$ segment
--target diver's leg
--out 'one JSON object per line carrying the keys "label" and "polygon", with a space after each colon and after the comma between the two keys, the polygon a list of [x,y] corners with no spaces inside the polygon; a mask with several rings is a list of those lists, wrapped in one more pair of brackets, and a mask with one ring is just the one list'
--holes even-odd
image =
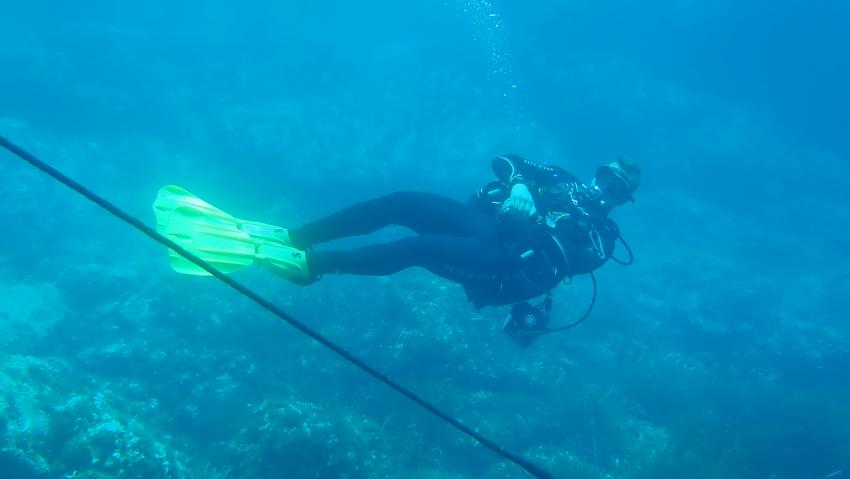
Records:
{"label": "diver's leg", "polygon": [[495,221],[471,206],[449,198],[435,194],[416,192],[397,192],[350,206],[319,220],[288,231],[293,245],[303,249],[313,245],[340,238],[366,234],[390,225],[402,226],[421,234],[465,236],[488,242],[496,237]]}
{"label": "diver's leg", "polygon": [[484,242],[471,238],[440,235],[418,235],[388,243],[368,246],[351,250],[313,251],[308,254],[310,272],[317,275],[328,274],[348,274],[378,276],[389,275],[410,267],[419,266],[447,279],[460,283],[486,279],[503,274],[515,265],[508,258],[497,244]]}

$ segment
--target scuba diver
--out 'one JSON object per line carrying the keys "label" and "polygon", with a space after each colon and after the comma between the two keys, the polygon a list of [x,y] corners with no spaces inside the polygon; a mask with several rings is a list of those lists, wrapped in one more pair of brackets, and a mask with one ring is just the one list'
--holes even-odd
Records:
{"label": "scuba diver", "polygon": [[[560,167],[532,162],[516,155],[502,155],[491,160],[496,179],[481,189],[466,203],[431,193],[397,192],[349,206],[322,219],[289,229],[235,218],[174,185],[161,188],[154,207],[159,231],[227,274],[256,263],[297,284],[310,284],[329,274],[384,276],[418,266],[462,286],[475,308],[514,304],[513,315],[518,317],[515,326],[537,332],[545,330],[548,317],[538,318],[525,300],[547,295],[546,311],[552,306],[549,292],[562,281],[593,272],[611,258],[620,234],[616,223],[608,216],[612,209],[630,202],[640,182],[640,167],[628,157],[598,167],[591,183],[587,185]],[[407,228],[417,234],[394,241],[345,250],[322,249],[315,246],[339,238],[368,234],[393,224]],[[171,251],[171,266],[180,273],[209,274]]]}

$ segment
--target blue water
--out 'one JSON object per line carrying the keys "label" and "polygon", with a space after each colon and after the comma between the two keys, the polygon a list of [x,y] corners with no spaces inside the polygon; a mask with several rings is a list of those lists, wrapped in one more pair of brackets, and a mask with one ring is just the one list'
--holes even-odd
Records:
{"label": "blue water", "polygon": [[[152,225],[151,203],[160,185],[179,184],[237,216],[290,226],[373,196],[403,189],[429,191],[463,199],[492,178],[490,157],[507,152],[559,165],[588,180],[597,165],[626,154],[640,161],[644,174],[636,202],[613,213],[638,260],[629,269],[610,263],[598,272],[599,296],[593,315],[581,327],[520,349],[500,330],[506,308],[473,309],[458,287],[415,269],[388,278],[328,277],[310,287],[297,287],[259,269],[239,272],[238,279],[469,425],[561,478],[840,479],[850,476],[850,328],[848,322],[850,191],[850,54],[850,3],[781,1],[537,2],[480,1],[394,2],[50,2],[3,2],[0,35],[0,132]],[[2,151],[0,173],[0,477],[17,478],[520,478],[522,473],[210,278],[179,276],[169,269],[163,249]],[[555,290],[555,319],[563,324],[581,315],[592,294],[587,277]],[[382,240],[402,233],[391,229],[370,239]]]}

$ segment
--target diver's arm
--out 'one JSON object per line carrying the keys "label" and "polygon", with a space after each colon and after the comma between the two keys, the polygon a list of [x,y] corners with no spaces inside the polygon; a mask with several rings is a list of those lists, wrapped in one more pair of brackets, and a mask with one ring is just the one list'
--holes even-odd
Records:
{"label": "diver's arm", "polygon": [[507,154],[498,156],[492,160],[492,168],[498,179],[504,183],[513,186],[517,184],[524,184],[530,181],[534,182],[540,185],[552,184],[562,182],[571,182],[578,181],[576,177],[559,167],[550,165],[533,162],[514,154]]}
{"label": "diver's arm", "polygon": [[521,157],[514,155],[503,155],[493,159],[492,164],[494,172],[499,180],[503,183],[510,186],[511,189],[509,198],[504,201],[500,209],[501,214],[513,215],[521,218],[534,217],[537,213],[533,195],[526,184],[526,179],[520,168],[524,161]]}

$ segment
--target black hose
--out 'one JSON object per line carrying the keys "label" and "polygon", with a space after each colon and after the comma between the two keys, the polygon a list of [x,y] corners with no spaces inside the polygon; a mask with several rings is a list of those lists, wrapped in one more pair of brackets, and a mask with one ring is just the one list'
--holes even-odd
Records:
{"label": "black hose", "polygon": [[152,239],[166,246],[206,271],[230,287],[340,356],[376,379],[475,440],[505,459],[517,465],[533,476],[540,479],[555,479],[551,475],[523,457],[510,451],[479,433],[462,424],[459,420],[442,411],[432,404],[388,377],[308,326],[282,310],[247,287],[226,275],[171,240],[160,234],[135,217],[125,212],[110,202],[31,154],[0,135],[0,146],[91,201]]}
{"label": "black hose", "polygon": [[591,271],[590,276],[592,283],[592,296],[590,304],[584,314],[577,320],[567,325],[561,327],[548,329],[540,333],[540,335],[544,335],[571,329],[583,323],[589,316],[593,310],[597,297],[597,281],[594,274]]}
{"label": "black hose", "polygon": [[626,250],[629,256],[629,259],[624,261],[612,256],[611,255],[610,259],[622,265],[627,266],[634,264],[634,255],[631,249],[628,244],[621,235],[618,235],[617,239],[622,243]]}

